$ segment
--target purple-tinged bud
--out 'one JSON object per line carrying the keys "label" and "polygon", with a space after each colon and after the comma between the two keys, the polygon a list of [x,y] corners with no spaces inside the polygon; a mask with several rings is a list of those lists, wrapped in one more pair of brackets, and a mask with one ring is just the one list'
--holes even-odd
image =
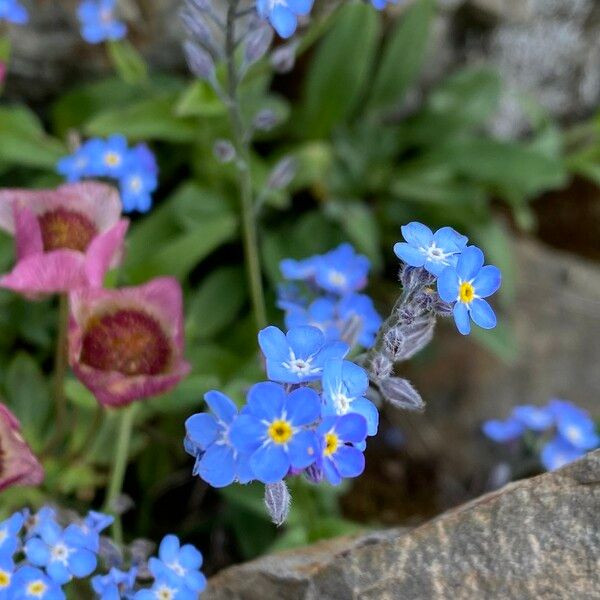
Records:
{"label": "purple-tinged bud", "polygon": [[249,32],[244,51],[244,60],[247,65],[253,64],[264,57],[271,45],[274,34],[273,29],[266,22],[260,22],[257,28]]}
{"label": "purple-tinged bud", "polygon": [[253,126],[255,130],[264,131],[269,131],[273,129],[279,123],[279,119],[274,111],[270,109],[263,109],[257,113],[253,121]]}
{"label": "purple-tinged bud", "polygon": [[283,480],[273,484],[266,484],[265,491],[264,501],[269,515],[272,521],[275,525],[280,526],[285,522],[289,513],[291,501],[291,497],[286,484]]}
{"label": "purple-tinged bud", "polygon": [[219,162],[224,164],[230,162],[234,160],[236,156],[236,151],[233,145],[230,141],[223,139],[219,139],[214,143],[213,148],[213,153],[215,157]]}
{"label": "purple-tinged bud", "polygon": [[273,68],[277,73],[282,74],[288,73],[294,68],[296,56],[296,43],[288,43],[290,44],[283,45],[277,48],[271,55],[271,64]]}
{"label": "purple-tinged bud", "polygon": [[400,271],[400,280],[404,288],[410,290],[415,290],[420,287],[430,285],[435,281],[435,277],[430,274],[429,272],[422,268],[418,267],[412,267],[408,265],[404,265]]}
{"label": "purple-tinged bud", "polygon": [[443,301],[438,297],[433,309],[436,315],[445,318],[453,316],[453,306],[448,303]]}
{"label": "purple-tinged bud", "polygon": [[214,76],[215,67],[214,62],[210,54],[199,45],[187,39],[184,43],[184,50],[189,68],[194,75],[203,80],[211,80]]}
{"label": "purple-tinged bud", "polygon": [[267,183],[267,187],[274,190],[284,189],[291,183],[296,175],[297,169],[297,160],[293,157],[287,156],[280,160],[274,167],[270,175]]}
{"label": "purple-tinged bud", "polygon": [[213,48],[215,44],[213,32],[211,28],[203,14],[197,11],[192,11],[184,9],[180,12],[181,20],[188,34],[203,47]]}
{"label": "purple-tinged bud", "polygon": [[425,405],[420,395],[408,380],[397,377],[391,377],[379,383],[379,389],[383,397],[396,408],[405,410],[418,411],[422,411]]}
{"label": "purple-tinged bud", "polygon": [[402,330],[404,337],[404,345],[402,353],[397,360],[407,360],[411,358],[426,346],[432,340],[436,321],[434,316],[430,314],[425,317],[421,317],[417,319],[410,324],[406,324],[402,326]]}
{"label": "purple-tinged bud", "polygon": [[384,335],[383,341],[385,353],[395,362],[401,359],[403,355],[405,343],[405,337],[401,328],[396,326],[388,330]]}
{"label": "purple-tinged bud", "polygon": [[371,360],[369,364],[369,372],[373,380],[378,381],[389,378],[391,376],[393,369],[393,363],[387,356],[382,353],[377,353]]}
{"label": "purple-tinged bud", "polygon": [[318,484],[322,482],[324,475],[322,468],[314,464],[306,468],[305,472],[307,479],[313,483]]}

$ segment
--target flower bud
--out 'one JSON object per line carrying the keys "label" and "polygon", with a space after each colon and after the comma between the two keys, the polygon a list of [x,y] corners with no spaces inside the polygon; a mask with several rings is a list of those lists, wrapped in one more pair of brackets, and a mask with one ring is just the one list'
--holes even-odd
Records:
{"label": "flower bud", "polygon": [[384,335],[383,342],[384,340],[384,348],[387,355],[395,362],[401,359],[403,355],[405,342],[405,337],[401,328],[397,326],[388,330]]}
{"label": "flower bud", "polygon": [[384,398],[396,408],[401,409],[415,411],[422,411],[425,406],[424,402],[418,392],[407,379],[396,377],[391,377],[384,380],[379,383],[379,389]]}
{"label": "flower bud", "polygon": [[268,180],[267,185],[268,188],[275,190],[286,188],[293,180],[297,171],[297,161],[294,157],[288,156],[282,159],[276,164],[271,173]]}
{"label": "flower bud", "polygon": [[289,513],[291,501],[291,497],[286,484],[283,480],[273,484],[267,484],[265,487],[265,494],[264,499],[265,505],[273,523],[278,526],[282,525],[286,520]]}
{"label": "flower bud", "polygon": [[211,80],[214,76],[215,65],[211,55],[199,45],[187,39],[184,43],[184,50],[189,68],[194,75],[203,80]]}
{"label": "flower bud", "polygon": [[256,29],[249,32],[244,50],[244,60],[247,65],[253,64],[262,58],[267,52],[272,42],[274,34],[272,27],[261,21]]}
{"label": "flower bud", "polygon": [[389,378],[393,370],[393,363],[384,353],[377,353],[371,360],[369,366],[369,372],[372,378],[376,381],[380,381]]}
{"label": "flower bud", "polygon": [[215,157],[219,162],[224,164],[230,162],[235,159],[236,155],[236,151],[234,147],[230,141],[223,139],[219,139],[214,143],[213,148],[213,153]]}
{"label": "flower bud", "polygon": [[257,113],[253,121],[253,125],[254,129],[264,131],[269,131],[273,129],[279,122],[278,118],[274,111],[270,109],[263,109]]}
{"label": "flower bud", "polygon": [[213,48],[215,44],[213,33],[210,26],[207,22],[205,17],[201,12],[183,9],[180,13],[181,20],[188,34],[203,47]]}
{"label": "flower bud", "polygon": [[271,64],[273,68],[277,73],[282,74],[290,72],[294,68],[296,55],[296,43],[288,43],[290,44],[283,45],[277,48],[271,55]]}

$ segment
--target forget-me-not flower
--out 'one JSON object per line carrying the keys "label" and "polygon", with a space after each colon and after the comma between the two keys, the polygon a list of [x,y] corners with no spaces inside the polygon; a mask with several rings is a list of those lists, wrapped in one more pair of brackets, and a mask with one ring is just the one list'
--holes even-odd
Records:
{"label": "forget-me-not flower", "polygon": [[132,595],[137,575],[137,569],[134,567],[127,571],[122,571],[113,567],[108,574],[94,576],[91,581],[93,590],[103,600],[120,600],[123,598],[128,598]]}
{"label": "forget-me-not flower", "polygon": [[512,415],[514,420],[515,419],[521,423],[527,428],[533,431],[545,431],[554,424],[554,418],[550,410],[546,407],[539,407],[531,405],[522,405],[514,408]]}
{"label": "forget-me-not flower", "polygon": [[358,319],[359,323],[357,338],[357,342],[364,348],[370,348],[373,344],[382,322],[382,318],[375,308],[372,299],[367,295],[354,293],[346,296],[341,299],[337,307],[340,320],[343,326],[347,326],[350,321]]}
{"label": "forget-me-not flower", "polygon": [[366,286],[370,264],[367,257],[356,253],[354,249],[350,244],[344,243],[333,250],[316,258],[316,266],[315,279],[317,284],[324,290],[341,295],[359,291]]}
{"label": "forget-me-not flower", "polygon": [[418,222],[412,222],[400,228],[405,241],[396,243],[394,249],[396,256],[409,265],[415,267],[423,267],[433,275],[439,276],[446,267],[455,266],[459,255],[464,249],[468,241],[466,237],[460,234],[450,227],[444,227],[433,233],[430,228]]}
{"label": "forget-me-not flower", "polygon": [[260,331],[258,338],[260,347],[265,357],[268,377],[272,380],[283,383],[300,383],[319,379],[325,362],[331,358],[343,358],[349,350],[347,344],[340,342],[326,342],[324,333],[319,328],[306,326],[291,328],[286,335],[278,327],[270,326]]}
{"label": "forget-me-not flower", "polygon": [[0,554],[0,600],[11,600],[11,596],[9,595],[14,588],[12,587],[14,572],[15,574],[15,565],[12,556]]}
{"label": "forget-me-not flower", "polygon": [[91,44],[96,44],[108,40],[118,40],[124,38],[127,32],[127,26],[116,18],[115,13],[116,0],[84,0],[80,5],[78,9],[78,17],[80,21],[81,29],[81,34],[85,41]]}
{"label": "forget-me-not flower", "polygon": [[302,387],[295,390],[288,395],[280,384],[269,382],[255,384],[248,393],[248,402],[242,413],[231,426],[230,437],[238,452],[250,454],[250,466],[256,478],[264,483],[275,483],[281,480],[291,468],[298,469],[306,468],[316,460],[317,441],[314,431],[307,428],[321,416],[321,402],[317,392],[307,387]]}
{"label": "forget-me-not flower", "polygon": [[280,262],[280,270],[284,278],[290,280],[308,281],[314,278],[316,273],[318,259],[317,255],[303,260],[285,259]]}
{"label": "forget-me-not flower", "polygon": [[20,543],[18,535],[24,523],[24,517],[22,513],[17,512],[0,524],[0,557],[12,557],[18,548]]}
{"label": "forget-me-not flower", "polygon": [[558,433],[572,446],[581,450],[589,450],[600,446],[600,438],[597,433],[595,423],[587,412],[569,402],[556,399],[552,399],[548,405],[548,409],[554,417]]}
{"label": "forget-me-not flower", "polygon": [[466,335],[470,333],[470,318],[483,329],[490,329],[496,326],[496,317],[492,308],[484,299],[497,291],[501,284],[501,273],[497,267],[490,265],[484,266],[484,256],[482,251],[474,246],[469,246],[459,256],[456,267],[446,267],[438,278],[437,284],[438,292],[442,300],[453,305],[453,316],[458,329],[461,334]]}
{"label": "forget-me-not flower", "polygon": [[576,460],[585,454],[585,450],[576,447],[571,444],[564,438],[560,435],[557,435],[545,445],[541,452],[540,459],[544,467],[548,470],[556,470]]}
{"label": "forget-me-not flower", "polygon": [[272,26],[282,38],[287,38],[293,35],[296,30],[298,22],[298,16],[304,16],[309,14],[313,5],[313,0],[257,0],[256,4],[258,13],[263,18],[268,19]]}
{"label": "forget-me-not flower", "polygon": [[214,487],[224,487],[237,480],[241,483],[248,483],[252,478],[252,473],[248,464],[248,456],[238,453],[229,439],[229,430],[238,413],[235,403],[223,393],[216,391],[209,391],[204,397],[213,414],[199,413],[188,418],[185,424],[186,430],[186,448],[196,459],[193,473],[198,475],[205,481]]}
{"label": "forget-me-not flower", "polygon": [[39,569],[29,566],[23,566],[17,570],[14,576],[10,591],[11,593],[10,599],[27,600],[65,600],[65,595],[59,584]]}
{"label": "forget-me-not flower", "polygon": [[4,20],[8,22],[20,25],[28,23],[28,13],[24,6],[17,0],[0,0],[0,20]]}

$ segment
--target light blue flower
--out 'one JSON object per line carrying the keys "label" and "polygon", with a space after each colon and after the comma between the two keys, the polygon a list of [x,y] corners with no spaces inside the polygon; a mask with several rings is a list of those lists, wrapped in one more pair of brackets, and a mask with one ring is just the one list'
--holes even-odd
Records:
{"label": "light blue flower", "polygon": [[0,600],[13,600],[14,596],[11,594],[14,590],[13,581],[15,570],[15,565],[12,556],[0,554]]}
{"label": "light blue flower", "polygon": [[127,166],[128,150],[128,142],[124,135],[116,134],[107,138],[102,147],[99,146],[94,157],[95,163],[94,168],[96,176],[104,176],[118,179],[124,174]]}
{"label": "light blue flower", "polygon": [[26,529],[26,539],[38,535],[41,528],[44,527],[47,522],[56,522],[56,511],[52,508],[48,506],[44,506],[36,513],[32,515],[27,514],[25,523]]}
{"label": "light blue flower", "polygon": [[27,23],[29,19],[27,10],[25,8],[18,0],[0,0],[0,20],[4,20],[15,24],[22,25]]}
{"label": "light blue flower", "polygon": [[569,402],[556,399],[552,399],[548,405],[548,410],[554,417],[557,429],[562,438],[575,448],[582,450],[590,450],[596,448],[600,445],[600,438],[597,433],[595,423],[587,412]]}
{"label": "light blue flower", "polygon": [[134,600],[198,600],[198,594],[181,585],[181,582],[170,573],[167,569],[163,569],[163,575],[155,580],[151,588],[138,591],[133,597]]}
{"label": "light blue flower", "polygon": [[82,535],[82,545],[86,548],[95,553],[99,552],[100,542],[100,533],[113,524],[114,520],[113,516],[90,510],[83,522],[79,527]]}
{"label": "light blue flower", "polygon": [[320,329],[313,327],[294,327],[286,334],[274,326],[270,326],[260,331],[258,337],[260,346],[266,360],[267,372],[269,379],[283,383],[299,383],[320,379],[324,363],[331,358],[343,358],[349,350],[347,345],[342,342],[326,342],[324,334]]}
{"label": "light blue flower", "polygon": [[443,227],[434,234],[430,228],[418,222],[412,222],[407,225],[401,227],[402,234],[406,242],[399,242],[395,244],[394,249],[396,256],[407,264],[414,267],[423,267],[430,273],[437,276],[447,267],[456,265],[459,254],[465,249],[468,239],[450,227]]}
{"label": "light blue flower", "polygon": [[230,438],[238,452],[250,454],[250,465],[256,478],[264,483],[275,483],[283,479],[290,469],[304,469],[316,460],[317,440],[314,432],[306,427],[320,418],[321,402],[317,392],[307,387],[301,387],[287,395],[282,385],[270,382],[255,384],[249,391],[247,405],[231,426]]}
{"label": "light blue flower", "polygon": [[304,16],[309,14],[313,5],[313,0],[257,0],[256,4],[258,13],[263,18],[268,19],[273,27],[281,37],[287,38],[293,35],[296,30],[298,21],[298,16]]}
{"label": "light blue flower", "polygon": [[133,593],[135,583],[137,575],[137,568],[132,568],[128,571],[122,571],[113,567],[108,574],[94,576],[91,580],[93,590],[101,600],[119,600],[130,597]]}
{"label": "light blue flower", "polygon": [[321,256],[315,257],[317,265],[315,276],[316,283],[324,290],[341,295],[359,291],[366,286],[370,267],[370,263],[366,256],[357,254],[350,244],[345,243],[333,250]]}
{"label": "light blue flower", "polygon": [[78,16],[81,27],[81,34],[85,41],[91,44],[96,44],[108,40],[118,40],[124,38],[127,32],[127,28],[125,24],[117,20],[114,13],[116,0],[85,0],[79,5],[78,12]]}
{"label": "light blue flower", "polygon": [[499,443],[505,443],[513,441],[521,437],[525,429],[523,423],[515,418],[510,418],[504,421],[500,420],[489,420],[484,423],[482,427],[483,433],[490,439]]}
{"label": "light blue flower", "polygon": [[470,333],[470,318],[483,329],[490,329],[496,326],[496,317],[492,308],[484,299],[497,291],[501,284],[501,274],[499,268],[489,265],[483,267],[484,259],[483,251],[474,246],[469,246],[459,256],[456,267],[446,267],[439,277],[437,283],[439,295],[443,301],[453,304],[453,313],[455,322],[460,333],[466,335]]}
{"label": "light blue flower", "polygon": [[11,593],[10,600],[65,600],[65,595],[58,583],[54,581],[39,569],[29,566],[23,566],[17,570],[13,578]]}
{"label": "light blue flower", "polygon": [[541,462],[547,470],[556,470],[576,460],[585,454],[585,450],[575,447],[560,435],[557,435],[544,446],[541,453]]}
{"label": "light blue flower", "polygon": [[206,586],[206,577],[199,571],[203,561],[202,554],[193,546],[189,544],[181,546],[178,538],[174,535],[166,535],[159,547],[159,558],[149,558],[149,568],[156,580],[172,580],[179,589],[195,594],[194,598],[197,598],[199,593],[203,591]]}
{"label": "light blue flower", "polygon": [[354,413],[361,415],[365,419],[367,426],[367,435],[372,436],[377,433],[379,417],[378,411],[374,404],[364,396],[369,388],[369,379],[366,371],[361,367],[349,361],[338,359],[332,359],[325,363],[322,379],[323,395],[323,415],[327,416]]}
{"label": "light blue flower", "polygon": [[85,535],[78,526],[72,524],[63,529],[54,521],[48,520],[39,526],[39,536],[32,537],[25,543],[25,553],[30,563],[37,567],[44,567],[48,576],[61,585],[70,581],[73,577],[82,578],[91,574],[96,568],[96,555],[86,547],[87,540]]}
{"label": "light blue flower", "polygon": [[364,471],[365,461],[363,453],[356,445],[363,447],[367,432],[367,425],[365,420],[361,415],[351,413],[338,417],[326,417],[316,430],[319,437],[320,449],[319,464],[327,480],[334,485],[340,484],[343,478],[357,477]]}
{"label": "light blue flower", "polygon": [[242,483],[247,483],[253,478],[248,462],[248,456],[238,453],[229,439],[229,430],[238,413],[235,403],[225,395],[217,391],[209,391],[204,397],[213,414],[203,413],[196,414],[187,419],[185,424],[186,430],[187,450],[196,460],[193,473],[214,487],[224,487],[235,481]]}
{"label": "light blue flower", "polygon": [[24,515],[20,512],[16,512],[7,519],[0,523],[0,558],[5,557],[12,557],[20,545],[20,540],[18,536],[24,522]]}
{"label": "light blue flower", "polygon": [[538,407],[530,405],[516,406],[512,414],[513,418],[519,421],[527,428],[533,431],[540,432],[546,430],[552,426],[554,422],[554,418],[551,412],[545,407]]}
{"label": "light blue flower", "polygon": [[70,183],[76,182],[85,177],[94,176],[98,174],[98,165],[101,154],[104,148],[104,141],[98,138],[94,138],[87,141],[77,150],[71,155],[61,158],[57,164],[57,172],[64,177]]}
{"label": "light blue flower", "polygon": [[156,174],[144,168],[145,167],[137,161],[126,165],[124,172],[120,178],[119,183],[124,212],[129,213],[135,211],[142,213],[148,212],[152,205],[152,193],[158,188],[158,180]]}
{"label": "light blue flower", "polygon": [[368,296],[364,294],[350,294],[340,300],[337,308],[342,327],[347,327],[352,320],[360,319],[360,324],[357,339],[358,343],[364,348],[370,348],[373,344],[382,322],[382,318],[375,308],[372,299]]}

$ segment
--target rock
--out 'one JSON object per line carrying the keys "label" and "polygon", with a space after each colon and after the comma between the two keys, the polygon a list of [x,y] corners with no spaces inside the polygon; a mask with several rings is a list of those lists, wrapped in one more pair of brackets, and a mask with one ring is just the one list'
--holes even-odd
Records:
{"label": "rock", "polygon": [[324,542],[307,548],[264,557],[249,563],[227,569],[211,579],[202,600],[263,600],[273,598],[280,600],[450,600],[475,599],[554,600],[599,598],[600,585],[600,530],[597,525],[600,506],[600,450],[561,470],[512,484],[449,512],[411,531],[395,530],[353,539],[345,538]]}

